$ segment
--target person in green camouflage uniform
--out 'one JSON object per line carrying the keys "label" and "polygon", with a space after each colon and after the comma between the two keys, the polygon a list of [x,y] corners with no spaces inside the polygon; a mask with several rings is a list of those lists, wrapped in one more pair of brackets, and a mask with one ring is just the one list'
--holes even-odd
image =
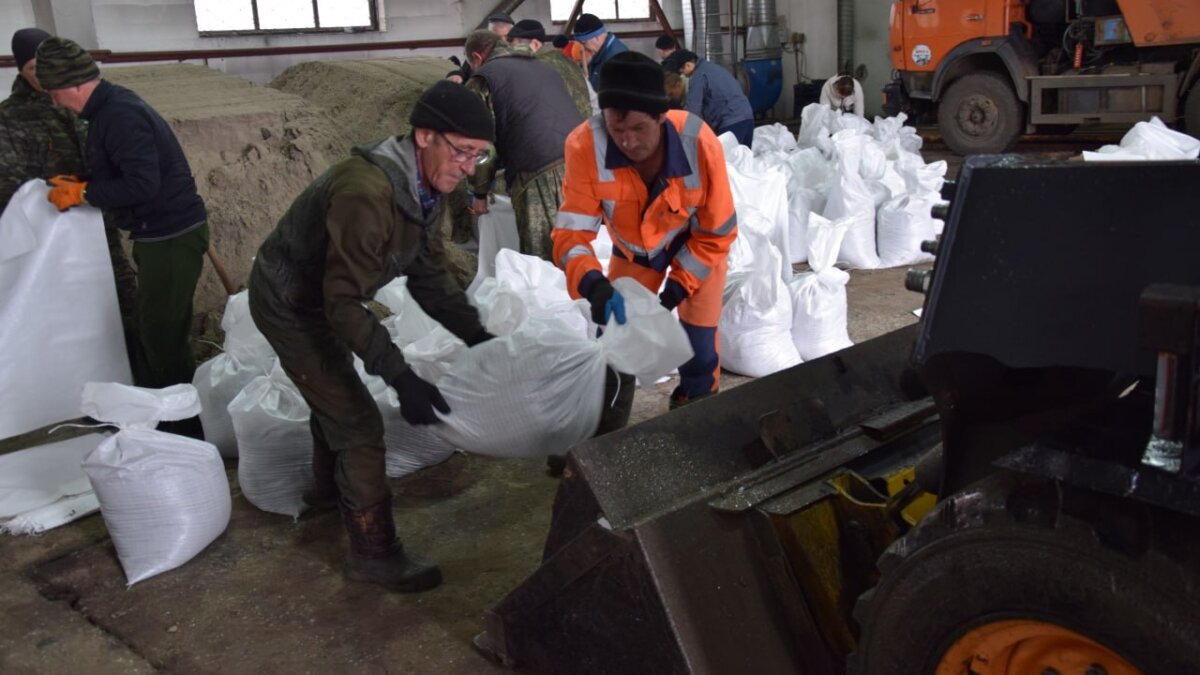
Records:
{"label": "person in green camouflage uniform", "polygon": [[550,260],[552,251],[550,236],[562,198],[562,184],[564,176],[563,146],[566,136],[585,119],[556,70],[537,58],[527,49],[513,49],[488,31],[476,31],[467,37],[465,49],[475,72],[465,86],[483,99],[496,121],[498,161],[481,165],[470,182],[475,197],[471,209],[476,215],[488,212],[487,196],[492,187],[498,165],[504,165],[506,185],[512,201],[522,253]]}
{"label": "person in green camouflage uniform", "polygon": [[[84,172],[83,150],[86,134],[86,124],[66,110],[55,107],[37,80],[35,52],[39,44],[50,36],[47,32],[34,28],[25,28],[15,32],[12,39],[12,51],[19,70],[9,97],[0,103],[0,212],[4,209],[21,185],[32,179],[46,179],[59,174],[77,175]],[[119,305],[129,348],[137,285],[136,274],[126,256],[118,229],[109,225],[106,218],[105,230],[115,279]]]}

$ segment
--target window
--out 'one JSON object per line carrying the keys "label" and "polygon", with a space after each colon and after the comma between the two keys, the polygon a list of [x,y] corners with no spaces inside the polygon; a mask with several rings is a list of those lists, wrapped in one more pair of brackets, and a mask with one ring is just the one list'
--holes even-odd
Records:
{"label": "window", "polygon": [[[649,20],[651,16],[649,0],[589,0],[583,4],[583,12],[593,14],[602,20],[608,21],[615,20]],[[551,0],[551,20],[555,22],[565,22],[569,20],[571,12],[575,4],[575,0]]]}
{"label": "window", "polygon": [[194,0],[198,29],[201,35],[215,35],[237,33],[337,31],[356,30],[374,30],[378,27],[374,0]]}

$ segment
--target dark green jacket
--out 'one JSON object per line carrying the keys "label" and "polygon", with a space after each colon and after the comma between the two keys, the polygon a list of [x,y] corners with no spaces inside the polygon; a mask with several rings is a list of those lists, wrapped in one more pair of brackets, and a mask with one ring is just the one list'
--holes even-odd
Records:
{"label": "dark green jacket", "polygon": [[67,110],[54,107],[48,94],[34,90],[19,74],[13,85],[10,97],[0,103],[0,210],[6,207],[15,192],[26,181],[37,178],[45,179],[58,174],[80,175],[84,172],[83,149],[86,125]]}
{"label": "dark green jacket", "polygon": [[[483,330],[478,314],[446,270],[441,238],[436,229],[442,215],[442,200],[425,216],[417,192],[416,155],[412,138],[394,137],[354,150],[354,156],[333,166],[300,194],[259,249],[251,282],[251,301],[272,303],[271,314],[295,318],[299,331],[311,317],[323,318],[333,329],[335,335],[363,360],[366,371],[392,383],[407,367],[400,351],[372,312],[363,305],[383,286],[402,275],[407,277],[407,289],[425,312],[459,337],[469,341]],[[271,288],[254,288],[262,282]]]}

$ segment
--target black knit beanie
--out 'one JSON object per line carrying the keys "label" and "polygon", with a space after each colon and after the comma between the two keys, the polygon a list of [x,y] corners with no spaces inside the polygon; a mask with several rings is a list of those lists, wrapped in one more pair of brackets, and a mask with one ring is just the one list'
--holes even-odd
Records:
{"label": "black knit beanie", "polygon": [[673,49],[678,46],[675,38],[671,35],[660,35],[655,42],[655,47],[662,50]]}
{"label": "black knit beanie", "polygon": [[588,13],[583,13],[574,25],[574,39],[581,41],[585,41],[606,31],[606,27],[603,23],[596,15]]}
{"label": "black knit beanie", "polygon": [[570,43],[570,39],[565,35],[560,34],[553,37],[552,41],[552,45],[556,48],[561,50],[566,47]]}
{"label": "black knit beanie", "polygon": [[525,19],[516,23],[509,33],[507,38],[530,39],[535,39],[541,42],[546,42],[546,35],[544,27],[540,22],[530,19]]}
{"label": "black knit beanie", "polygon": [[18,70],[22,68],[30,59],[34,58],[38,46],[45,40],[51,37],[49,33],[38,28],[25,28],[17,31],[13,34],[11,46]]}
{"label": "black knit beanie", "polygon": [[462,86],[446,80],[440,80],[424,92],[416,103],[411,113],[409,120],[412,127],[444,132],[455,132],[469,138],[495,142],[495,126],[491,115],[479,95]]}
{"label": "black knit beanie", "polygon": [[45,90],[67,89],[97,79],[100,75],[99,68],[90,54],[74,41],[60,37],[48,37],[38,46],[35,56],[37,60],[36,78]]}
{"label": "black knit beanie", "polygon": [[632,111],[639,111],[656,116],[667,111],[669,104],[664,85],[664,70],[656,61],[640,53],[630,51],[617,54],[602,65],[597,89],[599,108],[604,109],[611,108]]}

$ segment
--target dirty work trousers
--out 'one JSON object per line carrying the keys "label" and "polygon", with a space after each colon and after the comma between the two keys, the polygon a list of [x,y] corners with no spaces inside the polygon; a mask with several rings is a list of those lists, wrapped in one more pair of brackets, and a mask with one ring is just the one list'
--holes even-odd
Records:
{"label": "dirty work trousers", "polygon": [[[679,367],[680,387],[684,395],[690,399],[718,391],[720,370],[719,363],[718,326],[723,304],[723,293],[727,270],[727,263],[723,258],[719,265],[713,268],[697,292],[683,301],[677,308],[681,323],[688,337],[695,355]],[[653,292],[657,294],[668,271],[659,271],[622,259],[615,248],[609,267],[609,278],[631,277]]]}
{"label": "dirty work trousers", "polygon": [[196,366],[190,343],[190,336],[193,316],[193,298],[202,268],[204,256],[208,246],[209,230],[206,222],[172,239],[148,242],[134,241],[132,251],[137,270],[136,313],[136,356],[131,364],[135,384],[142,387],[159,388],[182,383],[191,383]]}
{"label": "dirty work trousers", "polygon": [[509,188],[518,232],[521,253],[534,256],[552,262],[552,245],[550,234],[563,198],[562,189],[564,174],[564,162],[560,160],[534,172],[518,173]]}
{"label": "dirty work trousers", "polygon": [[281,274],[265,271],[256,263],[251,273],[249,285],[249,305],[253,321],[275,350],[281,365],[311,409],[310,426],[313,438],[313,467],[317,490],[324,491],[336,484],[344,505],[355,511],[370,507],[391,496],[386,477],[383,419],[375,401],[355,370],[351,351],[337,336],[321,309],[298,308],[287,301],[288,290],[279,288]]}

